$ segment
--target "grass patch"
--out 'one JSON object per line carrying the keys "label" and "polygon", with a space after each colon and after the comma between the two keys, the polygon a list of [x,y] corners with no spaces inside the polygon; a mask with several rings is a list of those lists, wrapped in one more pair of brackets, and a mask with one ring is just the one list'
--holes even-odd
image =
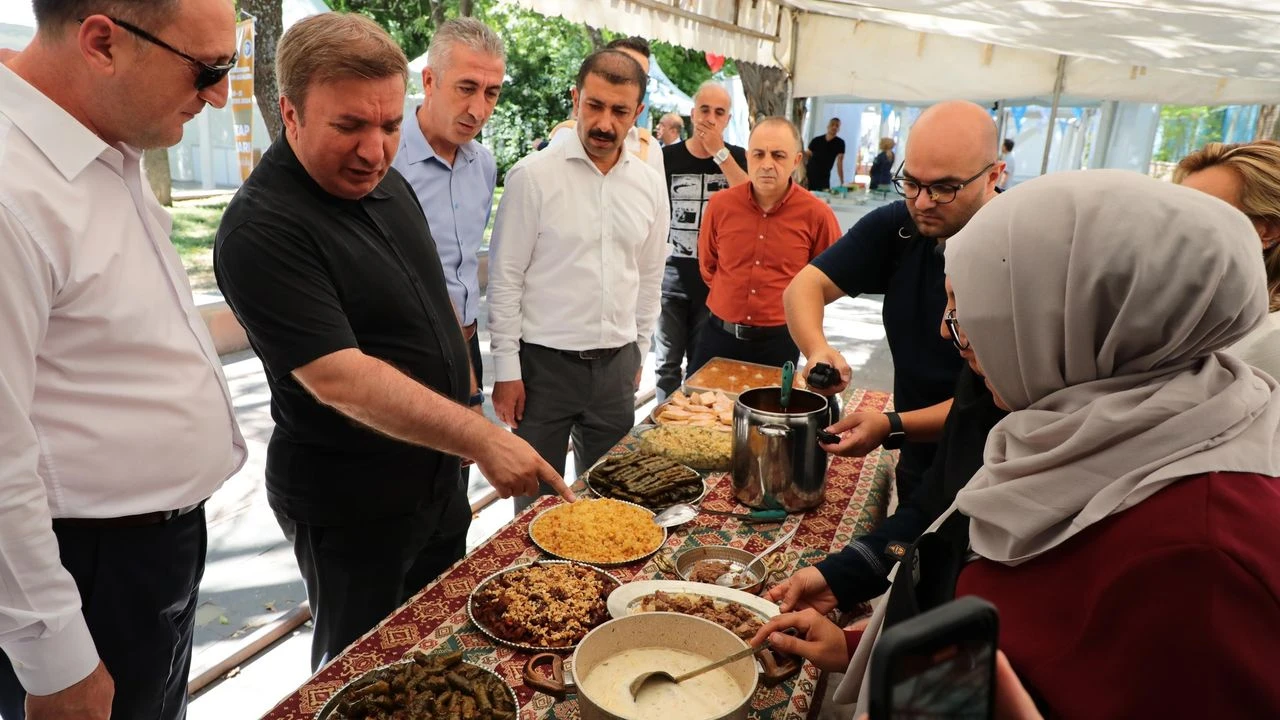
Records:
{"label": "grass patch", "polygon": [[193,288],[196,292],[217,289],[213,269],[212,252],[217,228],[228,203],[225,199],[214,200],[176,202],[169,211],[173,218],[171,241],[178,252]]}

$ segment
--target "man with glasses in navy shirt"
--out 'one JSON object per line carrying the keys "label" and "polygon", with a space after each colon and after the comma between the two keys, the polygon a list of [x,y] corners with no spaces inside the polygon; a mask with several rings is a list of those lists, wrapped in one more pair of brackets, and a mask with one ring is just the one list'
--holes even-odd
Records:
{"label": "man with glasses in navy shirt", "polygon": [[866,293],[884,294],[883,320],[895,370],[894,386],[895,412],[853,412],[829,429],[842,435],[840,443],[823,447],[834,454],[860,456],[879,446],[901,450],[895,479],[900,499],[909,497],[933,459],[962,362],[951,343],[937,333],[946,305],[944,263],[941,248],[946,239],[960,230],[986,202],[993,198],[1003,165],[997,158],[998,134],[988,111],[972,103],[955,101],[935,105],[922,114],[912,130],[904,161],[893,181],[904,200],[881,207],[862,218],[849,232],[796,276],[784,295],[788,327],[811,367],[821,362],[837,368],[840,382],[819,392],[834,394],[846,388],[852,379],[849,365],[827,340],[823,330],[824,306],[838,298]]}

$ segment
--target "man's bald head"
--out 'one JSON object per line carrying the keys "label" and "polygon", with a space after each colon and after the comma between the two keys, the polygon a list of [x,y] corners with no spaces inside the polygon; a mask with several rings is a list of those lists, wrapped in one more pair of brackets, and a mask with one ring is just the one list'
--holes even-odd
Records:
{"label": "man's bald head", "polygon": [[731,106],[731,98],[727,89],[721,84],[713,80],[709,80],[701,84],[694,96],[694,100],[695,106],[705,102],[710,103],[721,104],[726,108]]}
{"label": "man's bald head", "polygon": [[998,134],[995,122],[985,108],[967,101],[948,101],[928,108],[911,128],[901,175],[921,185],[964,187],[956,193],[938,193],[938,199],[945,200],[954,195],[954,200],[938,203],[927,191],[906,202],[920,232],[931,237],[945,238],[959,231],[986,201],[994,197],[995,185],[1003,165],[998,160]]}

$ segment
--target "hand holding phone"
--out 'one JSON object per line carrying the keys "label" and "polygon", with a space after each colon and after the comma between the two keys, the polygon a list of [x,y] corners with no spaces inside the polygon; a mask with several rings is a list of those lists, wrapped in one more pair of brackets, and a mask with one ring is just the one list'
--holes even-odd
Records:
{"label": "hand holding phone", "polygon": [[998,633],[998,615],[993,605],[977,597],[965,596],[889,628],[881,634],[872,655],[870,673],[870,720],[889,720],[930,717],[970,720],[993,720],[995,707],[995,675]]}

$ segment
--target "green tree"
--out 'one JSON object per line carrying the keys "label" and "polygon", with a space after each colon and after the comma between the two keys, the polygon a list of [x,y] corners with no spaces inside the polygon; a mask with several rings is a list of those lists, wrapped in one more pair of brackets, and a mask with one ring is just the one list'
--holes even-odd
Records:
{"label": "green tree", "polygon": [[1224,138],[1226,107],[1202,106],[1182,106],[1166,105],[1161,108],[1161,121],[1158,145],[1153,157],[1156,162],[1176,162],[1194,150],[1210,142],[1220,141]]}
{"label": "green tree", "polygon": [[380,24],[397,42],[409,58],[415,58],[426,52],[434,28],[441,24],[449,17],[474,14],[474,0],[325,0],[331,9],[346,12],[356,12],[366,15]]}

